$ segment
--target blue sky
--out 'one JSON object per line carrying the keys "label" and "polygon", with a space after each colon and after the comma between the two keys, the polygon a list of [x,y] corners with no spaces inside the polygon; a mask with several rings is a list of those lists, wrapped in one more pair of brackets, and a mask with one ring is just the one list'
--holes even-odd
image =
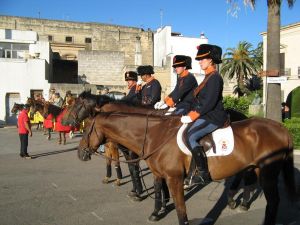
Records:
{"label": "blue sky", "polygon": [[[65,0],[0,0],[0,14],[5,15],[22,16],[49,19],[53,19],[86,22],[94,22],[114,24],[127,26],[140,27],[147,29],[155,30],[161,26],[169,25],[172,26],[172,31],[181,33],[185,36],[192,37],[198,37],[202,31],[208,38],[210,43],[219,45],[224,49],[231,47],[236,47],[239,41],[249,41],[255,48],[262,39],[260,33],[267,30],[267,0],[257,0],[255,11],[248,7],[244,7],[242,0],[238,1],[240,9],[237,18],[230,15],[227,12],[230,7],[225,0],[187,0],[183,1],[175,0],[87,0],[83,1]],[[283,0],[281,15],[281,25],[287,25],[293,23],[300,22],[300,2],[296,1],[294,7],[289,9],[285,0]]]}

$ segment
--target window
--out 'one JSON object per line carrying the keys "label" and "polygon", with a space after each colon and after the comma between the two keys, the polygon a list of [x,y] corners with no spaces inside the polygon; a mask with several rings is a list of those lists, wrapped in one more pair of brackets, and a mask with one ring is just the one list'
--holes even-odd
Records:
{"label": "window", "polygon": [[92,43],[92,39],[90,38],[85,38],[85,43]]}
{"label": "window", "polygon": [[48,35],[48,41],[51,42],[53,41],[53,36],[52,35]]}
{"label": "window", "polygon": [[6,43],[0,42],[0,58],[24,58],[25,54],[29,52],[29,44],[17,43]]}
{"label": "window", "polygon": [[68,36],[65,38],[65,42],[72,43],[73,41],[73,37],[69,36]]}

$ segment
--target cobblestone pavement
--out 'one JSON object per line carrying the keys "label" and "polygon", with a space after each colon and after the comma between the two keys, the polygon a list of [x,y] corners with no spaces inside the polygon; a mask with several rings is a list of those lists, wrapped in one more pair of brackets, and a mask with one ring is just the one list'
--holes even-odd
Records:
{"label": "cobblestone pavement", "polygon": [[[115,186],[113,182],[103,185],[101,181],[105,174],[105,160],[98,156],[93,156],[90,162],[82,162],[77,159],[76,148],[81,137],[79,133],[72,139],[68,139],[66,145],[57,145],[57,134],[53,134],[53,138],[49,142],[41,131],[34,130],[33,137],[29,138],[29,153],[33,155],[34,159],[28,160],[19,158],[19,141],[16,128],[12,127],[0,128],[0,225],[98,225],[102,224],[113,225],[133,225],[148,224],[147,219],[154,207],[153,195],[140,202],[134,202],[126,196],[131,187],[131,183],[127,165],[121,164],[124,178],[121,186]],[[254,199],[248,212],[244,212],[238,209],[232,210],[226,206],[226,193],[224,189],[226,183],[222,181],[212,183],[203,188],[198,188],[186,193],[186,202],[189,220],[191,225],[207,224],[226,225],[260,225],[264,217],[265,203],[263,194],[257,189],[255,190]],[[280,204],[277,224],[290,225],[300,225],[300,206],[299,202],[293,205],[286,199],[285,192],[280,183],[280,192],[282,200]],[[155,224],[160,225],[170,225],[177,224],[177,217],[171,201],[167,215]],[[149,193],[153,192],[152,176],[146,165],[142,161],[143,177]],[[296,175],[299,184],[300,156],[295,156]],[[117,175],[114,170],[112,182]],[[143,195],[147,197],[147,191]]]}

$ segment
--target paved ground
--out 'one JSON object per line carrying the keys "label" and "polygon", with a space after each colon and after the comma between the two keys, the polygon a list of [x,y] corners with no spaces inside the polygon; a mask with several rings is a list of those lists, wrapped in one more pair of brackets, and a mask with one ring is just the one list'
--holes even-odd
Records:
{"label": "paved ground", "polygon": [[[78,160],[75,149],[81,137],[79,135],[72,140],[68,139],[67,145],[58,145],[56,138],[48,141],[41,131],[34,131],[33,136],[29,141],[29,151],[36,159],[28,160],[19,158],[19,143],[16,128],[9,128],[0,128],[0,225],[98,225],[102,224],[109,225],[133,225],[148,224],[147,218],[153,210],[154,202],[150,197],[141,202],[134,202],[125,195],[131,188],[130,178],[128,174],[127,165],[122,164],[124,178],[120,187],[114,186],[113,182],[105,185],[100,182],[105,174],[105,160],[94,155],[90,162],[82,162]],[[264,217],[265,203],[264,196],[257,190],[249,212],[242,212],[238,209],[232,210],[226,207],[226,199],[224,189],[224,182],[218,183],[214,182],[202,189],[197,189],[186,193],[188,215],[191,225],[207,224],[226,225],[260,225]],[[293,205],[285,199],[284,189],[280,186],[282,200],[280,206],[277,224],[290,225],[300,225],[300,203]],[[177,224],[177,217],[171,201],[169,213],[155,225],[170,225]],[[144,180],[151,194],[153,190],[151,174],[144,163],[142,164]],[[300,156],[295,156],[297,180],[300,184],[299,170],[300,166]],[[53,137],[58,138],[54,133]],[[115,170],[112,175],[115,176]]]}

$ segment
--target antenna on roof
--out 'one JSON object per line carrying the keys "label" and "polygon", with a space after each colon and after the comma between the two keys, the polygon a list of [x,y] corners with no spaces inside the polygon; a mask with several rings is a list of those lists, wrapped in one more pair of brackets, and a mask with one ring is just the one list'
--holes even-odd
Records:
{"label": "antenna on roof", "polygon": [[162,29],[163,25],[162,26],[163,23],[163,11],[164,10],[160,9],[160,22],[161,22],[160,26]]}

